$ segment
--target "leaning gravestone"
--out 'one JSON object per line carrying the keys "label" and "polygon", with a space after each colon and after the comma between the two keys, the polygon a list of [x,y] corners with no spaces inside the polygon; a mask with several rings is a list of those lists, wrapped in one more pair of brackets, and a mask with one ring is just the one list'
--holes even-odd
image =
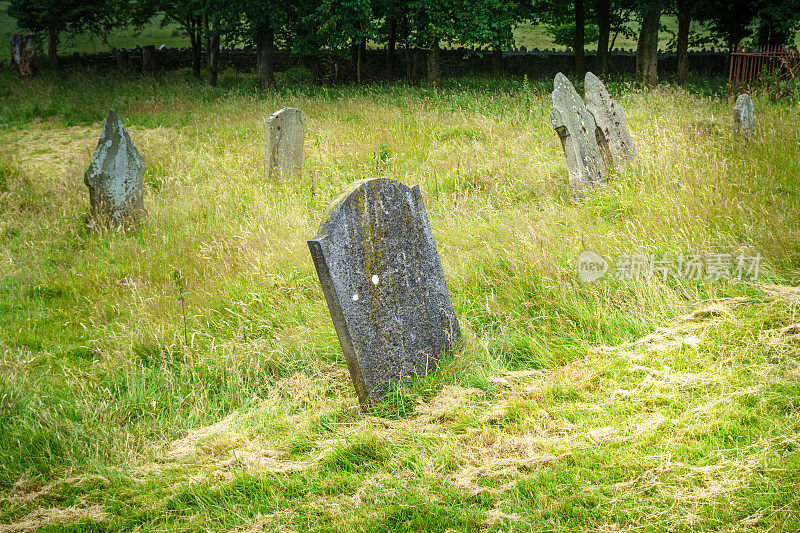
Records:
{"label": "leaning gravestone", "polygon": [[13,70],[17,71],[20,77],[35,77],[39,72],[39,68],[38,59],[36,51],[36,37],[34,33],[11,33],[10,40],[11,66]]}
{"label": "leaning gravestone", "polygon": [[620,165],[626,161],[635,159],[637,154],[633,140],[627,127],[625,114],[623,110],[613,99],[602,81],[590,72],[586,72],[584,84],[585,98],[585,105],[588,111],[592,114],[596,124],[596,138],[601,150],[607,158],[606,162],[615,165]]}
{"label": "leaning gravestone", "polygon": [[265,159],[265,176],[270,179],[287,179],[300,176],[302,168],[306,117],[302,110],[291,108],[283,108],[269,117],[266,126]]}
{"label": "leaning gravestone", "polygon": [[419,187],[410,188],[395,180],[378,178],[355,182],[333,201],[317,236],[308,243],[326,300],[361,406],[365,409],[382,399],[392,386],[408,379],[421,379],[428,371],[436,368],[440,357],[460,340],[461,334]]}
{"label": "leaning gravestone", "polygon": [[136,221],[143,212],[143,175],[145,171],[145,162],[134,145],[116,111],[112,109],[109,113],[96,149],[83,179],[89,189],[91,213],[94,218],[110,226],[128,225]]}
{"label": "leaning gravestone", "polygon": [[747,93],[740,95],[737,99],[733,113],[734,123],[734,134],[744,133],[749,135],[755,133],[756,125],[756,117],[753,102]]}
{"label": "leaning gravestone", "polygon": [[595,132],[596,124],[592,115],[586,108],[582,100],[564,74],[558,73],[555,77],[552,98],[553,107],[551,113],[551,121],[562,143],[567,163],[570,184],[576,192],[605,181],[605,168]]}

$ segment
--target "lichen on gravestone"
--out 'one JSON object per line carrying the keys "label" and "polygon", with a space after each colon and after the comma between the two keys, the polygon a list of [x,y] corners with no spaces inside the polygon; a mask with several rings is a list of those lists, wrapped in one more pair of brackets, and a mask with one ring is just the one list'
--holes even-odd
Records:
{"label": "lichen on gravestone", "polygon": [[265,176],[269,179],[290,179],[301,176],[304,148],[306,115],[303,111],[293,108],[283,108],[270,116],[266,123],[265,156]]}
{"label": "lichen on gravestone", "polygon": [[585,106],[595,120],[597,141],[603,155],[606,165],[619,165],[636,158],[637,154],[633,140],[628,129],[624,111],[611,96],[603,82],[592,73],[587,71],[584,82]]}
{"label": "lichen on gravestone", "polygon": [[144,214],[143,199],[143,176],[146,168],[144,160],[133,143],[116,111],[111,109],[104,125],[101,135],[89,166],[84,175],[84,182],[89,189],[91,214],[93,219],[103,225],[111,227],[127,226],[135,222]]}
{"label": "lichen on gravestone", "polygon": [[441,357],[460,341],[461,333],[419,187],[410,188],[395,180],[379,178],[355,182],[334,199],[316,237],[307,242],[361,407],[365,410],[383,399],[392,386],[411,380],[418,380],[437,367]]}
{"label": "lichen on gravestone", "polygon": [[596,124],[593,116],[586,108],[583,101],[564,74],[558,73],[555,77],[552,98],[551,122],[561,141],[567,164],[570,185],[578,193],[605,181],[606,170],[596,136]]}
{"label": "lichen on gravestone", "polygon": [[734,125],[734,134],[739,134],[743,133],[747,135],[751,135],[755,133],[756,129],[756,118],[754,106],[752,100],[747,93],[743,93],[737,98],[733,113]]}

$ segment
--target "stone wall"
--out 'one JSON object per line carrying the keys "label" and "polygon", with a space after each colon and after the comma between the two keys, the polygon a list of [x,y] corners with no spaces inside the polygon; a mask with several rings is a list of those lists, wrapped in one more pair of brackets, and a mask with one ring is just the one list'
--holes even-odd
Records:
{"label": "stone wall", "polygon": [[[560,72],[571,73],[574,61],[572,52],[552,50],[525,50],[523,46],[520,50],[504,52],[502,58],[503,71],[510,74],[535,76],[545,74],[551,75]],[[492,72],[492,52],[459,48],[442,50],[442,56],[445,76]],[[727,51],[706,51],[690,52],[689,66],[691,72],[709,75],[727,75]],[[89,55],[75,55],[59,58],[63,67],[117,68],[118,63],[117,54],[113,51]],[[244,71],[255,69],[256,60],[255,51],[246,49],[222,49],[220,56],[220,67]],[[191,50],[187,48],[160,48],[155,52],[158,69],[177,69],[191,66]],[[330,77],[337,71],[340,79],[354,78],[354,71],[348,60],[325,55],[321,62],[323,76]],[[365,79],[376,79],[383,76],[385,65],[385,50],[368,50],[365,58],[364,75]],[[635,51],[616,50],[610,55],[611,73],[633,74],[635,70]],[[310,67],[310,60],[291,55],[287,52],[279,51],[275,57],[275,71],[280,72],[292,67],[303,64]],[[660,76],[668,76],[676,72],[677,58],[675,53],[659,52],[658,68]],[[137,47],[126,51],[128,68],[135,70],[142,70],[142,49]],[[402,49],[396,52],[396,74],[404,77],[406,70],[406,58]],[[595,70],[596,53],[587,51],[585,62],[587,70]],[[425,75],[426,61],[423,53],[419,65],[421,77]]]}

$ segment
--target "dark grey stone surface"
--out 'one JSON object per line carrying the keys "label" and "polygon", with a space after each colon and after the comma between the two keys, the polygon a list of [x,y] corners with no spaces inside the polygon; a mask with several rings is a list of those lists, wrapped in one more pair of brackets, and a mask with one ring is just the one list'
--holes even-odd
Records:
{"label": "dark grey stone surface", "polygon": [[756,117],[753,103],[748,94],[744,93],[737,98],[733,114],[734,122],[734,133],[737,134],[743,133],[748,135],[756,132]]}
{"label": "dark grey stone surface", "polygon": [[596,124],[596,137],[602,153],[606,158],[604,162],[608,164],[619,165],[636,158],[636,149],[628,128],[624,111],[611,96],[603,82],[592,73],[587,71],[584,82],[585,102],[586,109],[594,116]]}
{"label": "dark grey stone surface", "polygon": [[301,176],[304,147],[306,115],[303,111],[293,108],[283,108],[269,117],[266,126],[265,155],[265,176],[270,179],[290,179]]}
{"label": "dark grey stone surface", "polygon": [[551,122],[562,143],[566,158],[570,184],[574,190],[578,192],[605,181],[606,173],[604,162],[596,138],[596,124],[592,115],[586,108],[583,101],[564,74],[558,73],[555,77],[552,98]]}
{"label": "dark grey stone surface", "polygon": [[143,175],[146,169],[143,157],[139,154],[116,111],[110,110],[89,167],[85,172],[84,181],[89,190],[91,214],[95,220],[110,226],[128,225],[134,222],[144,213],[143,200]]}
{"label": "dark grey stone surface", "polygon": [[409,379],[419,379],[438,366],[439,358],[462,338],[419,187],[410,188],[395,180],[380,178],[355,182],[333,201],[317,236],[308,243],[332,319],[362,408],[366,409],[383,398],[391,385]]}

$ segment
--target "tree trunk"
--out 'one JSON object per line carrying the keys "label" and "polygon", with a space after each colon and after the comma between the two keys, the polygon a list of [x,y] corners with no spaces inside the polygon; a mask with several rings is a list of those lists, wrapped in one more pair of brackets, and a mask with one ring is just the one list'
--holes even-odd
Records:
{"label": "tree trunk", "polygon": [[397,32],[397,21],[396,17],[392,17],[389,22],[389,30],[387,47],[386,52],[386,76],[390,81],[394,79],[395,73],[395,55]]}
{"label": "tree trunk", "polygon": [[690,26],[691,20],[687,12],[686,0],[682,2],[678,2],[678,31],[676,47],[678,60],[676,81],[680,84],[686,83],[688,76],[688,43]]}
{"label": "tree trunk", "polygon": [[316,85],[320,85],[320,62],[321,64],[319,53],[314,54],[311,59],[312,67],[312,84]]}
{"label": "tree trunk", "polygon": [[410,77],[409,82],[415,85],[419,80],[421,76],[421,50],[419,47],[415,47],[413,51],[411,63]]}
{"label": "tree trunk", "polygon": [[[209,86],[216,86],[218,79],[218,69],[220,46],[220,35],[215,33],[209,37],[208,62],[207,82]],[[216,30],[216,23],[215,25],[214,24]]]}
{"label": "tree trunk", "polygon": [[597,59],[598,63],[595,67],[601,74],[606,75],[609,70],[609,57],[610,19],[610,0],[597,0],[597,12],[599,35],[597,49]]}
{"label": "tree trunk", "polygon": [[146,45],[142,47],[142,69],[144,73],[155,73],[157,69],[156,51],[154,45]]}
{"label": "tree trunk", "polygon": [[658,40],[658,32],[661,14],[663,0],[654,0],[646,8],[644,15],[637,45],[636,66],[637,80],[649,86],[654,86],[658,83],[657,64]]}
{"label": "tree trunk", "polygon": [[210,61],[211,39],[209,31],[209,21],[207,15],[203,15],[201,21],[202,25],[204,46],[206,53],[206,67],[208,67]]}
{"label": "tree trunk", "polygon": [[19,76],[23,78],[36,76],[39,72],[39,66],[36,49],[36,35],[32,33],[10,33],[11,68],[18,72]]}
{"label": "tree trunk", "polygon": [[499,76],[502,72],[502,51],[498,48],[493,50],[492,59],[492,76]]}
{"label": "tree trunk", "polygon": [[584,72],[585,54],[585,17],[583,0],[575,0],[574,4],[575,10],[575,29],[574,48],[575,70],[579,76],[583,76]]}
{"label": "tree trunk", "polygon": [[427,54],[428,80],[428,87],[437,91],[441,90],[442,82],[442,77],[441,54],[438,39],[434,39]]}
{"label": "tree trunk", "polygon": [[201,33],[195,30],[190,31],[190,36],[192,52],[192,66],[193,76],[198,79],[201,79],[202,59],[202,37]]}
{"label": "tree trunk", "polygon": [[57,48],[59,40],[59,32],[53,27],[48,28],[48,55],[49,61],[53,69],[58,69],[58,61]]}
{"label": "tree trunk", "polygon": [[360,42],[358,46],[357,53],[357,61],[356,65],[357,77],[357,84],[360,85],[362,84],[362,74],[364,63],[365,56],[366,52],[366,38],[363,38]]}
{"label": "tree trunk", "polygon": [[275,89],[276,85],[274,74],[274,31],[272,27],[263,27],[258,30],[257,38],[257,68],[259,85],[264,90],[268,90]]}

